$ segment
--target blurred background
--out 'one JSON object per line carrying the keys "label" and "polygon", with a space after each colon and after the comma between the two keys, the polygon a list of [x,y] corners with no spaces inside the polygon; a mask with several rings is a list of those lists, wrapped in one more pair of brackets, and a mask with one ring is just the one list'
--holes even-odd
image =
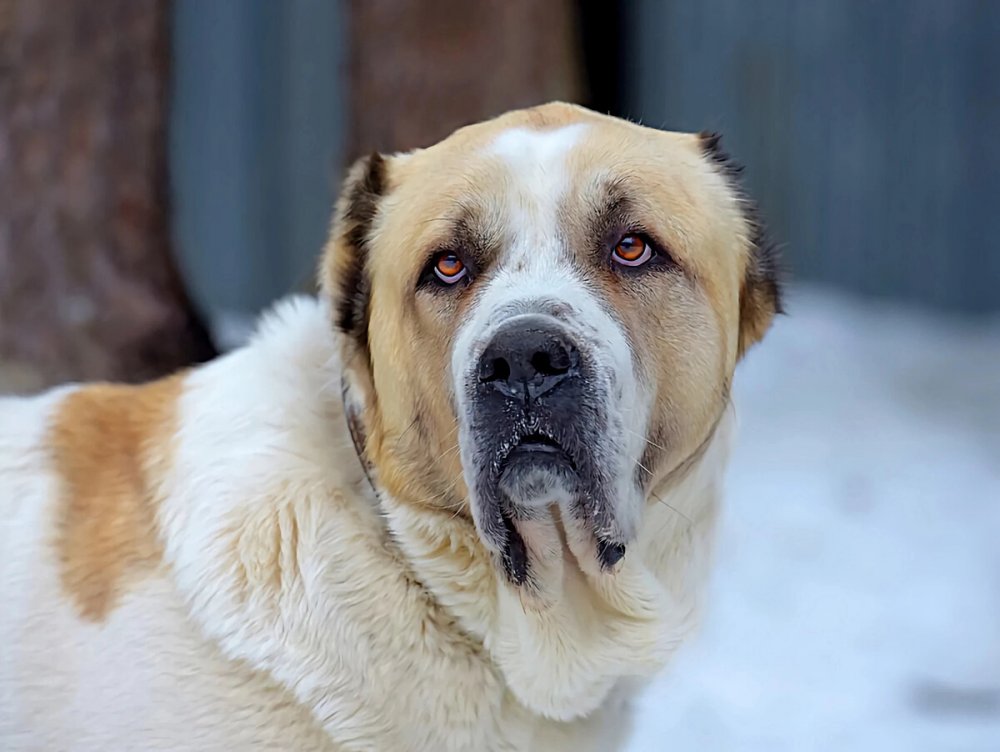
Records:
{"label": "blurred background", "polygon": [[341,174],[353,158],[374,149],[390,151],[431,144],[458,126],[520,106],[563,98],[669,130],[721,130],[784,253],[790,280],[788,312],[741,366],[736,389],[741,420],[705,629],[641,699],[633,750],[1000,750],[1000,205],[1000,2],[988,0],[631,0],[619,3],[515,0],[99,0],[0,0],[0,391],[31,392],[69,379],[148,379],[240,344],[260,309],[287,292],[309,289]]}

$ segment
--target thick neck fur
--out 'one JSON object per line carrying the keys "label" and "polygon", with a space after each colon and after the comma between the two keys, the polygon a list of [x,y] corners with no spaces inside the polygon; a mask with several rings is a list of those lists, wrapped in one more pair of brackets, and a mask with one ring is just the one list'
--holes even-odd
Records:
{"label": "thick neck fur", "polygon": [[708,449],[683,480],[650,504],[639,539],[614,574],[582,571],[569,551],[557,558],[548,577],[558,585],[543,597],[527,597],[498,574],[470,521],[386,496],[376,499],[362,471],[343,414],[340,373],[328,312],[314,300],[288,300],[266,319],[251,345],[191,374],[181,406],[182,433],[175,466],[165,485],[159,525],[177,584],[197,625],[232,659],[243,661],[286,685],[344,750],[541,749],[545,739],[570,739],[579,728],[584,750],[599,737],[585,727],[621,695],[629,681],[658,671],[691,628],[709,556],[709,542],[730,424],[728,411]]}

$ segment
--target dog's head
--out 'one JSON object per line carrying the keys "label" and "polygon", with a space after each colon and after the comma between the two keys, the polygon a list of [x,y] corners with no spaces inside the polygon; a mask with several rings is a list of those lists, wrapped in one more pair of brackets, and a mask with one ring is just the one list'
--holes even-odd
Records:
{"label": "dog's head", "polygon": [[591,565],[612,568],[636,536],[648,499],[705,447],[728,401],[731,376],[740,354],[763,334],[780,305],[774,263],[751,208],[734,181],[735,171],[712,136],[661,132],[564,104],[549,104],[462,129],[433,147],[391,157],[372,155],[353,166],[342,195],[321,274],[344,342],[344,360],[351,390],[363,408],[365,452],[378,471],[379,482],[396,497],[472,516],[483,542],[515,585],[532,581],[532,523],[555,517],[566,535],[584,541]]}

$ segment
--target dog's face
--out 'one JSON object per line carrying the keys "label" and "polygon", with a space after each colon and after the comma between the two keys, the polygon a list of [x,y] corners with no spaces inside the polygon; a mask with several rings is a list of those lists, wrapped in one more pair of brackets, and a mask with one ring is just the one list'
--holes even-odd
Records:
{"label": "dog's face", "polygon": [[612,568],[636,536],[646,504],[705,447],[725,406],[735,362],[746,347],[762,336],[779,304],[770,256],[714,138],[648,129],[566,105],[555,104],[513,113],[457,132],[432,148],[386,158],[374,156],[356,165],[345,187],[323,273],[345,343],[345,363],[354,391],[364,407],[365,449],[387,491],[402,499],[471,515],[482,539],[515,584],[531,581],[533,554],[554,542],[538,533],[559,525],[561,535],[582,544],[597,567]]}

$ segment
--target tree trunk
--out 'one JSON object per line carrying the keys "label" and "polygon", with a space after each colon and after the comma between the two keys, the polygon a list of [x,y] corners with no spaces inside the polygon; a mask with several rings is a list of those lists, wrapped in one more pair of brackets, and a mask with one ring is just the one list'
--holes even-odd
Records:
{"label": "tree trunk", "polygon": [[169,24],[167,0],[102,0],[96,3],[59,0],[0,0],[0,382],[8,388],[32,389],[67,380],[99,379],[144,380],[211,357],[215,352],[208,333],[190,304],[171,253],[167,192],[165,124],[168,86]]}
{"label": "tree trunk", "polygon": [[578,100],[581,93],[581,54],[574,3],[569,0],[351,0],[349,4],[350,74],[350,122],[347,153],[351,158],[374,150],[395,151],[430,145],[460,126],[496,115],[509,109],[542,103],[553,99]]}

